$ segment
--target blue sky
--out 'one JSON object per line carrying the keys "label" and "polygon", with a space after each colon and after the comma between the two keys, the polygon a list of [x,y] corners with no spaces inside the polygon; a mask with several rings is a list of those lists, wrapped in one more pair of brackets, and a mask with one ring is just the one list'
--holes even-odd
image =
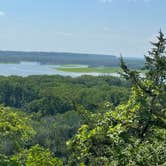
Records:
{"label": "blue sky", "polygon": [[3,50],[46,51],[71,52],[97,53],[102,54],[112,54],[119,55],[121,52],[123,56],[131,56],[140,57],[144,55],[150,46],[149,43],[154,37],[161,27],[166,34],[166,0],[0,0],[0,49]]}

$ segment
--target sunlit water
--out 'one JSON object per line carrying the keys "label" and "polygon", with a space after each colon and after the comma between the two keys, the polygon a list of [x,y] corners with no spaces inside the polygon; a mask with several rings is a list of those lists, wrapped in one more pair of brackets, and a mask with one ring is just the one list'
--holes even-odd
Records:
{"label": "sunlit water", "polygon": [[[81,73],[65,72],[57,70],[56,68],[60,67],[60,65],[41,65],[40,63],[34,62],[22,62],[18,64],[5,64],[1,63],[0,66],[0,75],[7,76],[15,75],[19,76],[23,76],[38,75],[59,75],[66,76],[77,77],[83,75],[92,75],[94,76],[105,75],[120,76],[116,73],[107,74],[101,73]],[[82,67],[81,64],[80,67]]]}

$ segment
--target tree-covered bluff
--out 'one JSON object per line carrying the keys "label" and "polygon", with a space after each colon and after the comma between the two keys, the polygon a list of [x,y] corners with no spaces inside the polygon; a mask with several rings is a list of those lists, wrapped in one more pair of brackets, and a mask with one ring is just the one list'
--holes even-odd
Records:
{"label": "tree-covered bluff", "polygon": [[[25,77],[11,76],[9,77],[0,77],[0,102],[2,105],[3,114],[0,115],[5,122],[2,124],[3,132],[11,133],[13,131],[7,129],[4,124],[12,123],[12,129],[14,129],[13,136],[19,139],[16,139],[17,143],[14,142],[6,137],[2,140],[0,148],[1,158],[2,162],[13,162],[19,165],[23,164],[23,160],[29,162],[32,160],[25,157],[29,154],[30,155],[34,154],[37,162],[39,161],[38,157],[42,157],[42,161],[48,154],[44,154],[44,149],[50,153],[54,162],[54,155],[61,159],[63,163],[67,163],[70,154],[66,145],[66,142],[73,137],[78,129],[86,120],[82,113],[82,112],[93,113],[101,112],[105,109],[105,105],[108,103],[115,107],[120,103],[124,103],[128,100],[131,83],[120,78],[105,76],[96,77],[90,76],[84,76],[75,78],[59,76],[33,76]],[[20,140],[21,136],[17,131],[21,129],[20,126],[24,128],[23,131],[32,133],[29,137],[21,142]],[[24,127],[28,127],[31,130],[26,131]],[[43,156],[38,156],[39,150]],[[15,118],[14,122],[9,120]],[[13,117],[8,117],[12,113]],[[42,165],[46,165],[44,160]],[[25,161],[24,165],[28,165]],[[19,145],[15,146],[19,143]]]}
{"label": "tree-covered bluff", "polygon": [[123,71],[122,76],[127,79],[104,76],[99,77],[85,76],[76,78],[56,76],[32,76],[24,78],[20,77],[0,77],[0,101],[2,105],[0,109],[0,165],[9,165],[13,166],[17,165],[34,166],[38,165],[49,166],[64,165],[73,166],[77,165],[102,166],[150,166],[154,165],[166,166],[166,160],[166,83],[166,40],[161,30],[156,42],[152,43],[153,47],[145,57],[146,61],[145,68],[147,71],[143,78],[138,71],[130,70],[121,58],[121,67]]}

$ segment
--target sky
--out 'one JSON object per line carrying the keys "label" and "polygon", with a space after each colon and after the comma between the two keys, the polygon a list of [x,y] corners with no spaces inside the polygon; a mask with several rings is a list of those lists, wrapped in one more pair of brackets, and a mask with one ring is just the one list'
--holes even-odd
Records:
{"label": "sky", "polygon": [[154,39],[160,29],[166,34],[166,0],[0,0],[0,50],[34,51],[46,51],[67,52],[90,53],[114,55],[119,55],[135,57],[143,57],[151,46],[149,45],[150,41]]}

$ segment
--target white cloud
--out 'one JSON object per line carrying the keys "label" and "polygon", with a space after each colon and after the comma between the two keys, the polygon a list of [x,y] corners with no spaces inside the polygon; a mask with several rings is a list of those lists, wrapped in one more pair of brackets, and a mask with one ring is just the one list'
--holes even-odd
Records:
{"label": "white cloud", "polygon": [[4,16],[5,14],[5,12],[1,11],[0,12],[0,16]]}

